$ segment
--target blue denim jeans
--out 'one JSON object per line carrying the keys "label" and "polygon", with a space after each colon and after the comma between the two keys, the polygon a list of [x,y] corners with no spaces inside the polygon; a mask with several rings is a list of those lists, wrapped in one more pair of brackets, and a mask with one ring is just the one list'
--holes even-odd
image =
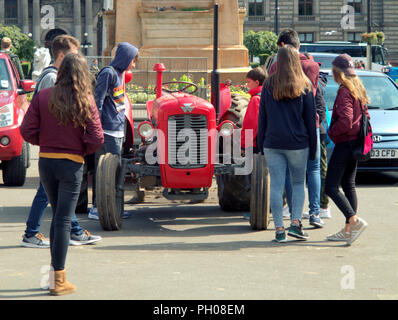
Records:
{"label": "blue denim jeans", "polygon": [[[307,165],[308,188],[309,210],[309,214],[319,214],[320,206],[321,179],[320,162],[321,149],[320,148],[320,133],[318,127],[317,132],[317,149],[314,161],[309,159],[308,158]],[[287,167],[286,177],[285,188],[288,205],[290,209],[292,206],[292,189],[289,171]]]}
{"label": "blue denim jeans", "polygon": [[274,222],[275,228],[283,227],[283,217],[282,213],[283,207],[283,193],[285,186],[287,168],[289,169],[291,181],[292,181],[292,191],[291,204],[292,220],[302,220],[302,212],[304,204],[305,194],[305,184],[306,166],[308,158],[309,150],[308,148],[296,150],[289,150],[264,148],[264,154],[267,161],[270,174],[271,185],[270,190],[270,204]]}
{"label": "blue denim jeans", "polygon": [[[24,234],[28,237],[31,237],[39,233],[40,229],[40,222],[44,213],[44,212],[48,205],[49,201],[46,193],[40,180],[40,184],[31,206],[28,219],[26,223],[27,227]],[[71,232],[78,235],[82,234],[84,230],[79,224],[77,220],[76,216],[74,213],[71,223]]]}

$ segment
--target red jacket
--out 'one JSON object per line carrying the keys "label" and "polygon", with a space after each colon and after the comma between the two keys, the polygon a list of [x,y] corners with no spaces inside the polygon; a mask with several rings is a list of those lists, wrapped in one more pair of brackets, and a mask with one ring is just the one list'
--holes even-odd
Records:
{"label": "red jacket", "polygon": [[[328,134],[330,138],[334,143],[338,143],[357,139],[360,129],[362,111],[360,101],[352,96],[349,90],[345,86],[340,86],[338,90],[336,98],[334,103],[332,116],[330,125],[328,130]],[[368,118],[371,119],[367,110],[366,110]]]}
{"label": "red jacket", "polygon": [[82,127],[74,127],[73,123],[70,123],[66,126],[60,125],[58,121],[51,113],[48,107],[50,95],[52,88],[41,90],[36,94],[31,103],[25,116],[21,126],[20,131],[24,139],[31,144],[40,146],[40,152],[47,153],[61,153],[78,155],[82,156],[93,153],[104,143],[104,137],[98,111],[93,96],[91,108],[92,121],[87,122],[86,130]]}
{"label": "red jacket", "polygon": [[[256,143],[258,127],[258,122],[259,108],[260,100],[261,96],[262,86],[259,86],[249,91],[251,98],[247,108],[246,112],[242,126],[241,135],[241,147],[243,148],[252,147],[256,147]],[[247,146],[245,143],[245,130],[249,129],[253,130],[253,140]]]}

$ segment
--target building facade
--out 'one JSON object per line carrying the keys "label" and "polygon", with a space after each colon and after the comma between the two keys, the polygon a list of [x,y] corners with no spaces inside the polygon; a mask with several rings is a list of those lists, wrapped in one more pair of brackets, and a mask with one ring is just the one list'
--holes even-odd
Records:
{"label": "building facade", "polygon": [[[266,30],[275,31],[275,26],[278,30],[289,27],[295,29],[299,34],[301,42],[330,41],[346,41],[359,42],[361,39],[361,34],[367,31],[367,2],[370,1],[370,21],[371,31],[383,31],[386,37],[384,45],[389,51],[389,59],[393,61],[398,61],[398,0],[299,0],[239,0],[239,5],[247,8],[247,14],[244,25],[244,31],[251,30]],[[352,18],[348,19],[349,12],[343,7],[346,5],[353,7]],[[275,4],[278,1],[278,20],[276,23]]]}
{"label": "building facade", "polygon": [[0,0],[0,24],[7,25],[16,25],[25,33],[42,46],[48,47],[55,36],[61,34],[68,34],[73,36],[80,40],[83,50],[86,55],[95,56],[102,52],[102,17],[104,0]]}

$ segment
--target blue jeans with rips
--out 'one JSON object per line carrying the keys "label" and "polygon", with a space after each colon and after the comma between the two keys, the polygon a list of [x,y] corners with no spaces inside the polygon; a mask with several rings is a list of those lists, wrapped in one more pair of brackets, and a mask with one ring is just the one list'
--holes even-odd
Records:
{"label": "blue jeans with rips", "polygon": [[305,194],[305,180],[307,163],[309,152],[309,148],[294,150],[276,149],[264,148],[264,154],[267,161],[270,174],[271,185],[270,190],[270,202],[275,228],[283,227],[283,217],[282,213],[283,207],[283,193],[285,186],[287,168],[289,169],[292,186],[291,206],[292,220],[302,220],[302,212],[304,204]]}

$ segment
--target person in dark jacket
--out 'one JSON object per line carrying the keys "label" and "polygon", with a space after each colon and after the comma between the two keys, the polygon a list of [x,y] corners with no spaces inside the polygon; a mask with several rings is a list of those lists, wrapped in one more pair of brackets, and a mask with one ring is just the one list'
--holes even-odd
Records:
{"label": "person in dark jacket", "polygon": [[[336,57],[333,62],[332,72],[335,80],[340,86],[338,90],[334,105],[330,126],[328,130],[328,134],[330,138],[335,144],[335,146],[328,165],[328,169],[326,179],[325,191],[344,215],[346,220],[345,228],[327,237],[328,241],[345,241],[348,245],[352,244],[367,227],[367,222],[357,216],[357,208],[358,204],[355,186],[355,180],[357,168],[357,160],[353,159],[351,148],[357,141],[359,133],[362,114],[362,108],[365,108],[369,101],[366,91],[361,81],[356,75],[354,64],[350,56],[345,53]],[[344,193],[339,190],[340,184]]]}
{"label": "person in dark jacket", "polygon": [[[320,157],[320,143],[318,142],[316,156],[314,160],[308,160],[307,167],[308,183],[309,213],[303,213],[303,218],[310,218],[310,224],[318,228],[323,227],[324,224],[320,216],[320,204],[321,182]],[[299,54],[302,70],[311,82],[314,98],[318,89],[319,71],[319,64],[314,61],[312,56],[306,53],[299,53]],[[283,47],[285,45],[291,45],[299,52],[300,46],[299,36],[295,30],[289,28],[283,29],[279,35],[277,43],[279,47]],[[289,172],[287,169],[285,187],[287,202],[288,206],[285,208],[291,211],[292,205],[292,186]],[[317,119],[319,120],[322,115],[322,110],[317,103],[316,106]],[[270,67],[270,74],[274,73],[277,66],[277,61]],[[291,217],[291,212],[284,212],[284,215]],[[319,136],[319,132],[317,132],[317,139],[320,140]],[[319,122],[317,122],[317,130],[319,130]]]}
{"label": "person in dark jacket", "polygon": [[40,146],[39,159],[39,168],[40,178],[51,204],[53,215],[50,232],[51,269],[50,274],[50,295],[56,295],[68,294],[75,291],[75,286],[66,281],[65,268],[66,257],[69,244],[71,223],[80,191],[83,170],[84,156],[94,152],[104,143],[104,137],[98,112],[93,95],[87,63],[81,54],[69,53],[65,57],[59,69],[56,82],[54,87],[42,90],[34,97],[21,125],[20,130],[23,137],[29,143]]}
{"label": "person in dark jacket", "polygon": [[[124,136],[125,117],[124,113],[125,109],[125,86],[123,78],[124,72],[132,70],[135,66],[138,55],[138,49],[129,43],[125,42],[120,42],[117,48],[115,56],[109,66],[105,67],[99,72],[95,89],[95,100],[100,114],[102,126],[104,131],[104,144],[100,150],[96,153],[95,166],[93,177],[93,205],[89,212],[88,219],[99,220],[98,213],[96,206],[95,173],[99,158],[102,154],[109,153],[115,154],[121,156],[122,145]],[[128,214],[123,217],[127,218]]]}
{"label": "person in dark jacket", "polygon": [[11,51],[12,45],[12,41],[10,38],[6,37],[3,37],[1,43],[1,51],[3,51],[7,53],[17,69],[20,79],[21,80],[23,80],[25,78],[22,67],[20,61],[19,57]]}
{"label": "person in dark jacket", "polygon": [[282,242],[286,241],[282,212],[283,206],[283,191],[285,183],[286,171],[288,167],[292,178],[292,222],[287,235],[306,240],[309,236],[303,231],[301,222],[305,195],[304,196],[306,168],[308,158],[314,161],[317,148],[316,116],[313,91],[311,83],[302,70],[299,54],[295,48],[289,45],[285,45],[278,50],[278,64],[276,70],[264,84],[261,95],[258,126],[257,145],[260,151],[263,151],[269,167],[271,182],[271,192],[270,196],[271,208],[276,231],[275,241]]}
{"label": "person in dark jacket", "polygon": [[331,216],[329,204],[329,198],[326,194],[325,189],[325,184],[328,164],[326,144],[327,142],[327,117],[326,112],[328,112],[324,95],[324,91],[328,80],[327,77],[328,73],[320,72],[319,79],[319,83],[316,94],[315,98],[315,102],[317,107],[317,111],[324,111],[322,115],[320,113],[320,155],[320,170],[321,180],[320,203],[320,218],[326,218],[330,220]]}

